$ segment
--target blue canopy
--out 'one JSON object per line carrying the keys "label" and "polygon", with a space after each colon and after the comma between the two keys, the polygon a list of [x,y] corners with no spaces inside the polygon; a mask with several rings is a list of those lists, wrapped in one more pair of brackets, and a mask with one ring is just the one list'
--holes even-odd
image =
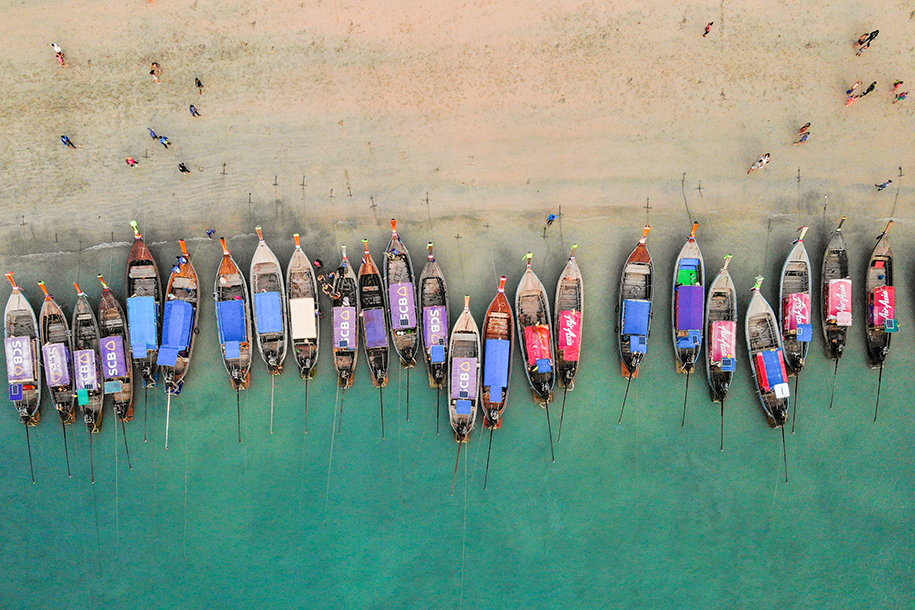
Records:
{"label": "blue canopy", "polygon": [[281,296],[279,292],[263,292],[254,294],[256,315],[257,321],[257,331],[260,334],[275,333],[282,333],[284,328],[283,325],[283,314]]}
{"label": "blue canopy", "polygon": [[238,342],[243,342],[247,340],[246,329],[245,305],[243,301],[239,299],[221,301],[217,303],[217,317],[219,330],[220,342],[225,344],[231,341]]}
{"label": "blue canopy", "polygon": [[430,349],[430,362],[433,364],[441,364],[446,361],[445,346],[443,345],[433,345]]}
{"label": "blue canopy", "polygon": [[132,353],[135,358],[146,358],[148,350],[155,350],[158,345],[158,329],[157,325],[158,319],[156,303],[154,297],[148,296],[129,297],[127,301],[128,309],[128,322]]}
{"label": "blue canopy", "polygon": [[493,386],[501,388],[507,387],[508,383],[509,363],[511,346],[510,341],[502,339],[487,339],[485,343],[484,378],[483,385],[491,387],[491,393]]}
{"label": "blue canopy", "polygon": [[160,366],[176,366],[179,352],[179,348],[167,347],[164,346],[159,348],[156,364]]}
{"label": "blue canopy", "polygon": [[462,415],[470,415],[472,412],[472,405],[471,401],[467,400],[456,400],[456,410],[457,414]]}
{"label": "blue canopy", "polygon": [[162,341],[162,348],[173,348],[179,351],[186,349],[189,345],[194,309],[193,305],[186,301],[175,299],[166,302],[164,306]]}
{"label": "blue canopy", "polygon": [[225,344],[225,359],[238,359],[241,357],[240,348],[240,343],[237,341],[227,341]]}
{"label": "blue canopy", "polygon": [[624,302],[624,325],[623,334],[632,335],[648,335],[649,331],[650,313],[651,305],[650,301],[642,300],[626,299]]}
{"label": "blue canopy", "polygon": [[798,324],[797,333],[797,341],[802,342],[811,342],[813,338],[812,325],[810,324]]}

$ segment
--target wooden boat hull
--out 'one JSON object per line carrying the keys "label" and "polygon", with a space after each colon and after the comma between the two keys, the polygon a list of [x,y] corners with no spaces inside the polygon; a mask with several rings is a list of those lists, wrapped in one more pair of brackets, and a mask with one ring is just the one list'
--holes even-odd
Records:
{"label": "wooden boat hull", "polygon": [[180,394],[191,362],[199,321],[199,278],[182,240],[183,253],[177,265],[172,269],[166,290],[166,301],[163,319],[163,333],[159,362],[167,393],[174,395]]}
{"label": "wooden boat hull", "polygon": [[308,257],[297,243],[296,247],[287,267],[286,281],[288,300],[287,307],[292,351],[301,379],[314,379],[319,350],[320,340],[320,303],[315,275]]}
{"label": "wooden boat hull", "polygon": [[545,289],[530,267],[530,261],[517,289],[515,300],[515,312],[521,350],[525,365],[525,372],[535,398],[545,405],[551,402],[556,377],[555,370],[555,354],[554,335],[552,329],[551,310]]}
{"label": "wooden boat hull", "polygon": [[738,320],[737,293],[732,279],[726,267],[724,267],[709,286],[705,314],[705,355],[707,367],[707,376],[711,400],[715,402],[723,402],[727,396],[736,364],[736,327]]}
{"label": "wooden boat hull", "polygon": [[[225,250],[215,281],[214,294],[217,311],[217,324],[223,361],[233,387],[237,391],[248,388],[250,384],[251,352],[251,321],[246,280],[229,252]],[[234,305],[224,305],[233,302],[241,303]]]}
{"label": "wooden boat hull", "polygon": [[105,287],[100,299],[98,320],[100,335],[100,362],[106,395],[112,395],[114,413],[120,421],[127,422],[132,420],[134,416],[133,376],[134,372],[130,362],[128,350],[130,343],[128,331],[127,318],[120,303],[110,289]]}
{"label": "wooden boat hull", "polygon": [[84,420],[91,433],[99,433],[103,414],[104,389],[101,369],[100,332],[96,317],[84,293],[80,293],[75,304],[71,326],[73,330],[74,364],[75,387],[77,394],[77,401],[82,411]]}
{"label": "wooden boat hull", "polygon": [[358,279],[360,315],[361,319],[362,341],[374,387],[386,387],[388,383],[389,349],[387,339],[386,302],[382,278],[368,251],[366,246]]}
{"label": "wooden boat hull", "polygon": [[40,423],[40,405],[41,385],[40,350],[37,318],[22,288],[15,287],[6,304],[4,331],[8,380],[10,384],[10,398],[18,412],[21,423],[31,427]]}
{"label": "wooden boat hull", "polygon": [[68,425],[75,421],[76,407],[72,362],[72,339],[68,320],[62,309],[52,296],[48,295],[44,300],[39,317],[39,327],[44,361],[45,379],[51,399],[63,424]]}
{"label": "wooden boat hull", "polygon": [[[650,335],[650,324],[652,316],[653,278],[653,261],[645,243],[648,229],[647,226],[643,237],[626,260],[621,274],[618,311],[618,346],[621,358],[621,372],[624,378],[637,377],[641,365],[647,353],[647,342]],[[627,313],[629,321],[627,326]]]}
{"label": "wooden boat hull", "polygon": [[676,362],[676,371],[681,374],[693,372],[702,355],[702,337],[704,328],[705,292],[705,271],[704,262],[700,249],[692,235],[681,250],[675,264],[672,285],[671,312],[672,328],[672,338]]}
{"label": "wooden boat hull", "polygon": [[869,367],[873,369],[882,368],[888,355],[892,336],[897,327],[895,315],[894,257],[885,232],[879,237],[868,264],[865,281],[866,291],[866,313],[867,317],[866,336],[866,350]]}
{"label": "wooden boat hull", "polygon": [[781,308],[779,314],[780,330],[783,342],[786,365],[789,375],[798,375],[805,365],[811,337],[803,325],[810,325],[812,314],[810,310],[811,296],[811,274],[809,257],[801,237],[794,245],[783,266],[781,274],[779,303]]}
{"label": "wooden boat hull", "polygon": [[351,388],[354,382],[354,375],[357,364],[357,355],[360,338],[362,332],[358,293],[358,280],[348,260],[344,247],[341,263],[336,272],[331,291],[333,324],[333,352],[338,387],[345,389]]}
{"label": "wooden boat hull", "polygon": [[449,368],[451,372],[448,385],[449,403],[449,417],[456,442],[466,443],[474,426],[479,403],[479,380],[481,352],[480,347],[480,335],[476,324],[469,310],[469,305],[464,310],[455,325],[449,341]]}
{"label": "wooden boat hull", "polygon": [[[782,428],[787,421],[790,395],[787,382],[787,372],[784,365],[783,349],[776,315],[758,289],[755,290],[746,314],[745,331],[751,368],[759,400],[771,428]],[[770,357],[775,364],[773,369],[769,369],[771,374],[781,367],[781,374],[772,379],[768,373],[764,373]]]}
{"label": "wooden boat hull", "polygon": [[287,346],[286,319],[286,296],[283,275],[278,259],[262,238],[252,258],[250,270],[251,293],[252,297],[250,303],[258,349],[270,375],[278,375],[282,373]]}
{"label": "wooden boat hull", "polygon": [[554,306],[555,316],[555,337],[557,369],[557,381],[560,386],[570,390],[574,389],[574,379],[579,367],[583,334],[583,280],[580,268],[574,254],[570,257],[557,283]]}
{"label": "wooden boat hull", "polygon": [[[147,348],[132,346],[132,360],[147,387],[155,386],[158,373],[157,359],[162,299],[161,279],[155,259],[143,240],[142,235],[136,232],[134,243],[128,257],[126,273],[126,287],[130,335],[134,341],[145,343]],[[151,299],[152,306],[148,306],[141,301],[147,298]]]}
{"label": "wooden boat hull", "polygon": [[499,290],[487,310],[482,329],[483,349],[483,378],[481,382],[481,405],[484,417],[484,427],[497,429],[501,427],[508,398],[514,350],[514,321],[511,305],[504,291],[505,278],[503,275]]}
{"label": "wooden boat hull", "polygon": [[432,253],[430,242],[428,260],[419,278],[419,299],[421,314],[420,322],[423,339],[423,349],[428,375],[430,387],[437,388],[445,388],[448,380],[448,363],[447,354],[449,339],[450,310],[448,300],[448,290],[444,275]]}
{"label": "wooden boat hull", "polygon": [[407,249],[395,229],[384,256],[383,267],[388,303],[389,322],[392,342],[403,367],[408,368],[415,366],[417,353],[420,347],[420,327],[417,314],[415,277],[411,258]]}
{"label": "wooden boat hull", "polygon": [[[827,357],[833,360],[841,358],[847,343],[847,330],[850,325],[852,295],[849,271],[849,264],[845,241],[841,234],[841,223],[831,237],[824,254],[821,277],[822,321]],[[830,303],[845,303],[838,307],[848,312],[848,320],[840,321]],[[843,296],[831,295],[831,286],[837,286],[848,293]],[[847,279],[847,285],[831,284],[832,281],[840,282]]]}

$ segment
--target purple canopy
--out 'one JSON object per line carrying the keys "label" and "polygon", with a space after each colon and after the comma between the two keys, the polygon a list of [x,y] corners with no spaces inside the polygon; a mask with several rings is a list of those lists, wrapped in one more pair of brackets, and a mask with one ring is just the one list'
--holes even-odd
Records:
{"label": "purple canopy", "polygon": [[96,358],[96,354],[94,350],[77,350],[74,354],[74,368],[76,387],[77,390],[83,389],[92,390],[98,389],[98,382]]}
{"label": "purple canopy", "polygon": [[445,306],[432,306],[423,308],[423,330],[425,345],[428,348],[434,345],[445,344],[448,339],[448,321],[447,310]]}
{"label": "purple canopy", "polygon": [[50,387],[68,386],[71,382],[68,347],[62,343],[55,343],[43,345],[43,351],[46,381]]}
{"label": "purple canopy", "polygon": [[704,302],[704,288],[700,285],[693,285],[691,286],[679,286],[677,289],[677,331],[703,330]]}
{"label": "purple canopy", "polygon": [[416,309],[415,302],[414,287],[412,283],[397,283],[389,285],[389,299],[392,327],[395,329],[407,329],[416,327]]}
{"label": "purple canopy", "polygon": [[363,311],[363,321],[366,339],[366,346],[370,349],[374,348],[387,347],[387,335],[383,309],[368,309]]}
{"label": "purple canopy", "polygon": [[30,337],[13,337],[5,339],[5,347],[9,383],[17,383],[35,380],[35,372],[33,369],[33,360]]}
{"label": "purple canopy", "polygon": [[456,399],[464,399],[477,400],[477,378],[478,358],[456,357],[452,359],[451,380],[451,398]]}
{"label": "purple canopy", "polygon": [[333,307],[333,347],[336,349],[340,348],[347,349],[355,349],[357,340],[356,333],[358,329],[357,324],[356,307]]}
{"label": "purple canopy", "polygon": [[110,336],[102,339],[101,344],[101,352],[103,373],[105,379],[116,379],[127,375],[127,368],[125,362],[123,339],[121,336]]}

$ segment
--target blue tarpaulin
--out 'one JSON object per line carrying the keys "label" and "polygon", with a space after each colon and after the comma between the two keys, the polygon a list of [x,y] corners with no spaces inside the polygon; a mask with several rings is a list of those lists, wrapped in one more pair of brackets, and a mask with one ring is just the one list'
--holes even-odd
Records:
{"label": "blue tarpaulin", "polygon": [[159,348],[156,364],[160,366],[176,366],[179,352],[179,348],[167,347],[164,346]]}
{"label": "blue tarpaulin", "polygon": [[254,294],[257,326],[257,332],[260,334],[275,333],[282,333],[284,328],[283,325],[283,314],[281,296],[279,292],[262,292]]}
{"label": "blue tarpaulin", "polygon": [[677,289],[676,308],[677,314],[677,331],[701,330],[703,328],[704,306],[704,288],[699,285],[693,285],[689,286],[679,286]]}
{"label": "blue tarpaulin", "polygon": [[552,371],[551,360],[548,358],[537,359],[537,373],[547,373]]}
{"label": "blue tarpaulin", "polygon": [[240,343],[237,341],[227,341],[225,344],[225,359],[238,359],[241,357],[240,350]]}
{"label": "blue tarpaulin", "polygon": [[625,299],[624,302],[624,327],[623,334],[632,335],[648,335],[650,318],[651,302],[644,300]]}
{"label": "blue tarpaulin", "polygon": [[691,269],[695,270],[699,269],[700,263],[699,259],[695,258],[685,258],[681,260],[680,269]]}
{"label": "blue tarpaulin", "polygon": [[640,353],[644,354],[647,353],[647,340],[645,336],[634,335],[630,337],[630,352],[634,354],[636,353]]}
{"label": "blue tarpaulin", "polygon": [[445,346],[443,345],[433,345],[430,349],[430,360],[432,364],[440,364],[444,363],[446,359]]}
{"label": "blue tarpaulin", "polygon": [[812,325],[810,324],[798,324],[797,331],[797,341],[802,342],[811,342],[813,338]]}
{"label": "blue tarpaulin", "polygon": [[220,343],[227,343],[231,341],[240,342],[247,341],[246,330],[245,305],[243,301],[239,299],[233,300],[221,301],[217,303],[217,315],[220,339]]}
{"label": "blue tarpaulin", "polygon": [[456,410],[457,414],[462,415],[470,415],[472,412],[472,405],[471,401],[467,400],[456,400]]}
{"label": "blue tarpaulin", "polygon": [[485,343],[484,378],[483,385],[490,386],[492,391],[493,386],[501,388],[507,387],[508,381],[510,352],[511,346],[510,341],[502,339],[487,339]]}
{"label": "blue tarpaulin", "polygon": [[783,375],[782,364],[780,357],[779,359],[780,350],[766,350],[762,352],[763,363],[765,367],[765,371],[769,386],[773,387],[786,381]]}
{"label": "blue tarpaulin", "polygon": [[164,306],[162,341],[162,347],[174,348],[179,351],[186,349],[189,345],[194,309],[192,304],[186,301],[175,299],[166,302]]}
{"label": "blue tarpaulin", "polygon": [[149,296],[133,297],[127,299],[129,332],[131,343],[131,350],[135,358],[146,358],[148,350],[155,350],[158,345],[158,324],[157,306],[154,298]]}
{"label": "blue tarpaulin", "polygon": [[388,347],[384,310],[382,309],[368,309],[363,311],[363,324],[365,332],[367,348]]}

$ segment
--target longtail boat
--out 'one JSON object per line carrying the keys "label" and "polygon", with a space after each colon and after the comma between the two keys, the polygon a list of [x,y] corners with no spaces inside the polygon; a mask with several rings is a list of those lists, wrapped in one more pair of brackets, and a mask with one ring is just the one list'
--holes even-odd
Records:
{"label": "longtail boat", "polygon": [[852,282],[849,272],[849,264],[845,241],[840,229],[847,217],[842,217],[830,238],[824,253],[821,278],[822,319],[827,357],[835,361],[830,406],[833,404],[838,365],[846,345],[848,327],[852,326]]}
{"label": "longtail boat", "polygon": [[424,351],[430,386],[436,388],[436,426],[438,434],[440,415],[440,390],[447,385],[447,355],[449,335],[450,312],[447,295],[448,291],[444,275],[434,256],[432,242],[428,242],[428,259],[420,275],[419,282],[419,305],[422,312],[422,330]]}
{"label": "longtail boat", "polygon": [[885,229],[878,238],[868,264],[865,284],[867,321],[866,330],[866,348],[868,363],[871,369],[879,369],[878,385],[874,421],[876,421],[879,407],[880,390],[882,383],[882,374],[889,351],[892,334],[898,331],[895,308],[895,289],[893,275],[893,253],[888,241],[888,233],[894,222],[890,220]]}
{"label": "longtail boat", "polygon": [[686,373],[686,385],[681,426],[685,426],[689,380],[700,358],[704,325],[705,295],[705,269],[702,255],[695,238],[699,223],[695,221],[687,241],[682,248],[676,260],[672,282],[672,299],[671,304],[672,336],[676,361],[676,373]]}
{"label": "longtail boat", "polygon": [[391,219],[392,235],[384,256],[383,269],[389,305],[391,335],[393,344],[403,367],[410,368],[416,365],[416,355],[420,348],[420,335],[416,312],[416,301],[415,278],[412,262],[408,251],[398,234],[396,226],[396,219]]}
{"label": "longtail boat", "polygon": [[555,297],[555,341],[556,345],[558,382],[564,389],[557,442],[561,437],[567,391],[574,389],[574,378],[579,367],[583,332],[583,278],[575,255],[578,245],[574,244],[568,261],[558,280]]}
{"label": "longtail boat", "polygon": [[651,310],[653,291],[653,264],[646,243],[651,227],[646,225],[638,243],[627,259],[623,267],[620,283],[618,313],[619,311],[618,336],[618,343],[621,359],[621,374],[628,379],[619,421],[621,423],[630,385],[633,378],[637,378],[641,364],[647,352],[647,342],[650,334]]}
{"label": "longtail boat", "polygon": [[166,290],[166,297],[164,305],[162,339],[157,361],[163,376],[167,397],[165,448],[168,448],[171,396],[180,394],[189,368],[195,339],[198,329],[199,281],[184,240],[180,240],[181,253],[171,271]]}
{"label": "longtail boat", "polygon": [[220,344],[225,366],[237,398],[238,434],[239,443],[241,442],[240,423],[240,390],[250,387],[251,349],[251,321],[246,280],[232,257],[224,237],[220,239],[223,250],[223,255],[215,280],[214,295]]}
{"label": "longtail boat", "polygon": [[514,345],[514,320],[510,302],[505,294],[506,276],[501,276],[497,293],[489,307],[484,318],[482,331],[483,347],[483,380],[481,388],[481,405],[484,417],[484,427],[490,430],[489,448],[487,454],[486,474],[484,478],[484,490],[487,485],[493,434],[494,429],[500,428],[508,397]]}
{"label": "longtail boat", "polygon": [[781,337],[783,341],[786,367],[789,375],[795,376],[795,408],[792,415],[792,432],[794,432],[797,412],[797,399],[800,374],[805,364],[808,351],[813,337],[811,301],[811,267],[809,257],[803,242],[804,237],[809,229],[805,226],[800,228],[800,235],[794,243],[791,251],[786,259],[781,272],[780,293],[781,315],[779,316]]}
{"label": "longtail boat", "polygon": [[706,338],[705,346],[708,382],[712,401],[720,403],[721,426],[720,433],[720,450],[723,450],[724,426],[724,404],[736,366],[736,347],[738,312],[736,288],[728,270],[728,265],[732,256],[727,254],[721,269],[709,287],[705,310]]}
{"label": "longtail boat", "polygon": [[384,286],[381,275],[372,259],[367,240],[363,240],[364,250],[362,261],[358,276],[358,294],[360,314],[362,320],[363,342],[369,368],[374,386],[379,388],[379,392],[381,412],[382,438],[385,438],[383,400],[383,388],[388,384],[388,366],[389,352],[385,314],[385,301]]}
{"label": "longtail boat", "polygon": [[307,381],[314,378],[319,350],[320,327],[318,323],[320,316],[320,306],[318,296],[316,278],[309,259],[302,249],[299,234],[294,234],[295,248],[287,267],[286,279],[288,303],[287,309],[292,349],[301,378]]}
{"label": "longtail boat", "polygon": [[515,300],[515,309],[521,352],[525,362],[525,371],[535,398],[541,400],[541,406],[546,407],[552,400],[552,394],[555,382],[555,364],[551,312],[545,288],[531,268],[532,252],[525,255],[526,269],[518,285]]}
{"label": "longtail boat", "polygon": [[134,231],[134,243],[128,257],[126,272],[126,286],[129,332],[133,362],[140,374],[146,387],[155,386],[158,369],[156,362],[159,342],[159,316],[162,298],[161,280],[156,263],[139,230],[136,221],[132,221],[131,225]]}
{"label": "longtail boat", "polygon": [[259,351],[271,376],[271,401],[270,432],[273,434],[275,377],[282,373],[287,345],[286,318],[286,294],[283,276],[279,261],[264,240],[261,227],[256,227],[259,242],[251,262],[250,273],[254,327]]}
{"label": "longtail boat", "polygon": [[468,442],[470,433],[474,426],[479,401],[480,341],[480,334],[476,323],[470,311],[469,296],[465,296],[464,308],[451,333],[449,345],[449,367],[450,373],[448,386],[449,400],[449,418],[458,447],[452,489],[453,493],[461,447]]}
{"label": "longtail boat", "polygon": [[[63,310],[46,288],[44,282],[38,282],[45,295],[39,316],[39,333],[41,341],[46,385],[63,426],[71,424],[75,421],[76,410],[75,393],[72,366],[72,341],[69,322]],[[64,427],[64,435],[66,439],[66,432]]]}
{"label": "longtail boat", "polygon": [[71,326],[73,330],[73,350],[75,386],[78,404],[81,408],[84,420],[90,433],[99,433],[103,414],[103,390],[100,361],[100,332],[97,320],[86,294],[82,292],[78,284],[74,283],[78,296],[74,308]]}
{"label": "longtail boat", "polygon": [[332,299],[333,329],[333,344],[334,364],[337,376],[337,387],[341,389],[340,418],[337,427],[338,431],[342,430],[342,420],[346,389],[353,387],[360,332],[360,323],[358,289],[358,281],[347,256],[346,246],[341,246],[342,256],[340,265],[333,274],[333,278],[326,280],[321,289]]}
{"label": "longtail boat", "polygon": [[130,421],[134,418],[133,395],[133,368],[130,363],[127,350],[130,343],[126,316],[120,303],[101,275],[97,276],[104,288],[99,303],[98,323],[100,334],[100,363],[104,385],[104,394],[112,396],[114,413],[122,424]]}
{"label": "longtail boat", "polygon": [[787,483],[788,477],[784,430],[788,415],[790,391],[781,335],[778,326],[777,318],[770,305],[762,295],[760,289],[763,279],[760,275],[752,289],[753,295],[746,313],[745,332],[751,368],[761,406],[771,428],[781,428],[783,450],[785,458],[785,478]]}
{"label": "longtail boat", "polygon": [[5,352],[9,386],[9,397],[17,410],[21,423],[25,424],[31,477],[35,483],[29,431],[29,427],[37,425],[40,420],[41,385],[40,372],[40,353],[38,324],[34,311],[27,298],[23,289],[15,283],[12,272],[5,274],[13,287],[5,309],[4,326]]}
{"label": "longtail boat", "polygon": [[342,246],[342,259],[328,290],[333,306],[333,339],[334,363],[339,387],[345,390],[352,387],[354,380],[354,373],[357,363],[357,354],[360,330],[359,325],[359,317],[358,281],[346,254],[346,246]]}

